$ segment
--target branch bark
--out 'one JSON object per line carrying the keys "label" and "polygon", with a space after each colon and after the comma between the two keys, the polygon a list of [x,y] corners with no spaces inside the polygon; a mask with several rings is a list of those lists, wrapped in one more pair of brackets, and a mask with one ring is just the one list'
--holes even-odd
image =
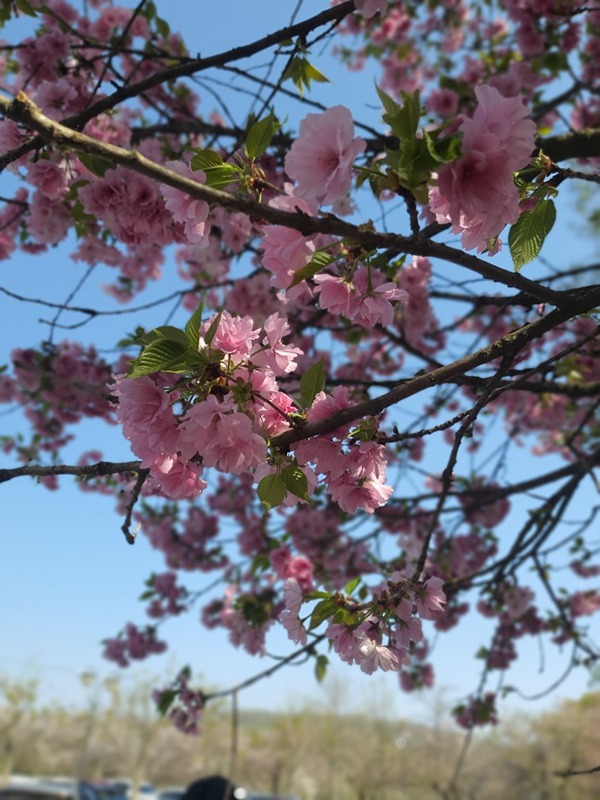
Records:
{"label": "branch bark", "polygon": [[47,117],[39,109],[24,93],[20,92],[12,102],[0,95],[0,110],[9,118],[39,132],[45,141],[69,149],[90,154],[139,173],[184,192],[191,197],[226,209],[245,213],[257,220],[294,229],[306,236],[321,233],[337,236],[357,242],[367,250],[385,249],[393,253],[402,253],[432,257],[460,265],[487,279],[516,289],[535,298],[540,302],[558,306],[569,302],[572,293],[552,290],[524,277],[518,273],[499,268],[477,257],[424,237],[423,232],[409,237],[374,230],[372,225],[356,226],[329,214],[319,217],[285,211],[260,203],[248,196],[215,189],[180,175],[134,151],[96,140]]}

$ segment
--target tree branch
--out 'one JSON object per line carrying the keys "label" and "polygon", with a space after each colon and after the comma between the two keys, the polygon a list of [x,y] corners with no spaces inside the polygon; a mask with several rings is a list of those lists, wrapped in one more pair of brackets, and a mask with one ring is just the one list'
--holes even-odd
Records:
{"label": "tree branch", "polygon": [[94,155],[176,188],[192,197],[230,210],[241,211],[258,220],[295,229],[306,236],[321,233],[352,239],[368,250],[385,249],[391,251],[432,257],[458,264],[489,280],[510,286],[543,302],[558,306],[568,301],[572,293],[554,291],[522,276],[518,273],[499,268],[477,257],[425,238],[422,234],[410,237],[377,231],[368,226],[356,226],[329,214],[319,217],[285,211],[259,203],[248,196],[221,191],[180,175],[134,151],[99,141],[69,128],[45,116],[40,109],[21,91],[12,102],[0,95],[0,110],[9,118],[38,131],[46,141],[77,151]]}

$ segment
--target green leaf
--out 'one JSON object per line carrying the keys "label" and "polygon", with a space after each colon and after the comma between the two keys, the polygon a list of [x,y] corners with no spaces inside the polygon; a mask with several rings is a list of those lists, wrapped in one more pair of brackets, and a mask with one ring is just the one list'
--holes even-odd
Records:
{"label": "green leaf", "polygon": [[211,149],[195,149],[195,154],[190,163],[190,167],[193,171],[197,171],[201,170],[205,171],[213,168],[222,166],[225,163],[221,155],[217,152]]}
{"label": "green leaf", "polygon": [[262,478],[258,485],[257,492],[260,500],[267,511],[268,511],[282,503],[286,494],[286,487],[280,475],[273,473]]}
{"label": "green leaf", "polygon": [[337,608],[336,602],[332,596],[317,603],[311,614],[310,621],[309,630],[312,630],[322,624],[322,623],[333,615]]}
{"label": "green leaf", "polygon": [[314,591],[307,593],[304,597],[305,600],[309,600],[329,598],[331,595],[330,593],[320,590],[314,590]]}
{"label": "green leaf", "polygon": [[183,345],[178,341],[164,338],[160,338],[149,343],[143,350],[139,357],[135,360],[129,373],[129,377],[134,378],[155,373],[160,371],[171,372],[184,372],[189,369],[190,363],[188,347]]}
{"label": "green leaf", "polygon": [[157,708],[160,714],[164,716],[169,709],[173,702],[177,696],[177,690],[164,690],[160,692],[159,699],[157,704]]}
{"label": "green leaf", "polygon": [[343,590],[345,594],[351,595],[360,583],[361,579],[362,578],[358,577],[351,580],[345,585]]}
{"label": "green leaf", "polygon": [[171,32],[170,26],[166,20],[162,18],[157,16],[156,19],[156,29],[159,35],[166,39],[168,38]]}
{"label": "green leaf", "polygon": [[24,14],[32,17],[36,17],[36,12],[27,0],[15,0],[16,7]]}
{"label": "green leaf", "polygon": [[278,128],[278,124],[276,119],[272,113],[263,119],[256,122],[251,126],[246,139],[245,150],[247,157],[253,161],[265,152]]}
{"label": "green leaf", "polygon": [[516,223],[509,229],[508,240],[509,246],[514,265],[515,271],[519,272],[522,267],[531,261],[539,254],[546,237],[553,227],[556,217],[556,210],[554,204],[551,200],[540,200],[531,211],[523,211]]}
{"label": "green leaf", "polygon": [[263,572],[269,569],[270,565],[270,561],[267,554],[262,554],[255,557],[252,562],[251,569],[252,574],[256,574],[258,571]]}
{"label": "green leaf", "polygon": [[321,654],[316,657],[315,670],[315,676],[318,682],[322,682],[325,677],[329,661],[326,655]]}
{"label": "green leaf", "polygon": [[308,62],[304,56],[295,56],[288,65],[283,74],[282,80],[292,79],[302,97],[305,88],[310,88],[311,81],[322,82],[330,82],[321,72]]}
{"label": "green leaf", "polygon": [[460,140],[458,136],[451,136],[445,137],[438,141],[436,136],[425,130],[423,132],[423,140],[427,148],[428,153],[434,163],[430,166],[433,168],[434,164],[441,163],[447,163],[456,160],[460,157]]}
{"label": "green leaf", "polygon": [[215,151],[210,149],[204,150],[196,150],[195,154],[190,163],[190,166],[193,171],[203,171],[205,175],[205,185],[214,188],[224,188],[241,177],[241,170],[237,167],[224,161],[222,157]]}
{"label": "green leaf", "polygon": [[203,305],[201,302],[198,307],[186,324],[185,329],[185,334],[190,347],[195,350],[197,350],[199,346],[199,332],[202,321],[203,309]]}
{"label": "green leaf", "polygon": [[161,339],[168,339],[179,342],[181,346],[187,348],[189,344],[186,334],[177,327],[167,325],[165,326],[160,326],[152,330],[147,336],[147,343]]}
{"label": "green leaf", "polygon": [[287,490],[297,497],[307,502],[310,500],[308,489],[308,484],[306,476],[302,469],[296,464],[291,464],[283,469],[280,474],[283,482]]}
{"label": "green leaf", "polygon": [[307,279],[312,277],[326,267],[332,263],[334,259],[326,251],[316,251],[309,262],[295,272],[291,283],[288,288],[292,288]]}
{"label": "green leaf", "polygon": [[218,312],[218,313],[212,321],[204,337],[204,341],[207,346],[210,347],[215,335],[222,316],[222,310]]}
{"label": "green leaf", "polygon": [[312,404],[317,394],[325,389],[325,371],[322,357],[319,361],[309,367],[307,371],[301,376],[300,383],[301,402],[304,409],[309,408]]}
{"label": "green leaf", "polygon": [[390,96],[377,85],[375,87],[382,104],[387,115],[395,116],[399,112],[401,108],[391,96]]}
{"label": "green leaf", "polygon": [[90,172],[99,177],[104,177],[107,170],[114,166],[108,161],[98,156],[83,152],[79,152],[78,157],[81,162]]}
{"label": "green leaf", "polygon": [[376,88],[385,110],[382,119],[391,129],[393,134],[399,138],[401,147],[405,148],[406,144],[415,141],[421,114],[421,108],[420,95],[418,90],[411,94],[402,92],[403,103],[401,107],[377,86]]}

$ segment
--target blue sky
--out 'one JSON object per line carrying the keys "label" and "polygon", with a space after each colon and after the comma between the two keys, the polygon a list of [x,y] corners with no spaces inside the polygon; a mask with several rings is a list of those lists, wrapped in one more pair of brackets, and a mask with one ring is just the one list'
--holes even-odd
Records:
{"label": "blue sky", "polygon": [[[100,639],[116,634],[126,621],[144,622],[142,604],[136,601],[150,572],[164,570],[162,559],[141,536],[132,548],[126,544],[120,531],[121,522],[110,499],[80,492],[67,477],[62,479],[60,492],[49,492],[24,478],[2,485],[3,516],[0,579],[3,597],[0,614],[0,673],[19,677],[30,674],[40,677],[45,696],[70,704],[81,702],[85,696],[78,677],[82,670],[94,669],[101,676],[115,672],[100,656]],[[169,20],[173,29],[185,30],[190,51],[209,55],[269,33],[286,23],[297,2],[261,0],[259,14],[249,15],[247,0],[203,4],[200,13],[196,1],[169,3],[157,0],[157,10]],[[164,677],[186,662],[192,663],[196,672],[205,676],[207,686],[227,687],[270,665],[264,660],[253,659],[229,646],[226,633],[204,630],[194,614],[169,625],[170,653],[143,665],[142,672]],[[36,258],[22,254],[0,265],[0,284],[16,293],[62,302],[81,276],[81,268],[71,262],[63,246]],[[477,685],[479,664],[471,656],[485,640],[486,621],[469,619],[452,635],[439,637],[434,660],[440,686],[449,687],[449,699],[459,698]],[[374,97],[372,73],[348,73],[329,58],[314,61],[334,82],[319,87],[318,99],[327,105],[345,103],[362,119],[372,118],[378,105]],[[0,295],[0,363],[5,362],[12,347],[34,345],[46,335],[47,310],[31,304],[15,303]],[[244,707],[282,708],[299,696],[322,697],[308,666],[288,669],[246,691],[240,699]],[[539,673],[540,655],[532,642],[509,682],[517,683],[526,694],[535,694],[554,682],[563,671],[568,654],[544,653],[545,673]],[[129,459],[130,449],[118,430],[87,422],[70,454],[75,459],[82,449],[100,444],[107,460]],[[97,319],[77,332],[77,338],[110,347],[123,331],[132,329],[138,320],[133,316],[125,326],[116,326],[113,318]],[[554,231],[545,248],[555,264],[571,263],[573,231],[578,223],[574,213]],[[373,679],[341,664],[331,670],[347,683],[359,709],[371,690]],[[381,679],[394,695],[398,714],[427,715],[422,700],[398,693],[396,675]],[[110,270],[99,270],[77,296],[77,303],[111,307],[109,298],[98,299],[98,285],[110,279]],[[560,688],[555,696],[576,696],[586,689],[587,674],[580,670]],[[2,433],[20,426],[19,412],[4,413],[0,407]],[[300,20],[324,8],[323,0],[304,0],[299,16]],[[269,645],[274,652],[287,653],[286,637],[278,633]],[[146,317],[146,324],[163,324],[168,304]],[[522,458],[523,477],[539,466],[535,460]],[[175,268],[171,262],[165,269],[166,285],[172,285]],[[200,90],[203,113],[212,108],[212,100]],[[144,299],[168,293],[165,287],[153,287]],[[305,112],[291,104],[287,111],[294,120]],[[10,457],[0,456],[0,466],[13,466]],[[200,589],[205,579],[199,575],[190,585]],[[506,254],[495,262],[506,264]],[[522,705],[515,696],[510,705]]]}

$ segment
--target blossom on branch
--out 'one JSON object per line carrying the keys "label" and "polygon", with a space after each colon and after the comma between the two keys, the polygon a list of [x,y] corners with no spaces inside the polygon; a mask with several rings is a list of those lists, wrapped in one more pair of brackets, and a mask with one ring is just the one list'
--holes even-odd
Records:
{"label": "blossom on branch", "polygon": [[475,90],[477,105],[472,118],[463,118],[458,130],[463,134],[461,159],[440,167],[436,185],[429,190],[429,205],[439,223],[452,223],[452,233],[460,233],[463,245],[467,249],[477,248],[478,252],[485,251],[506,225],[516,222],[519,216],[519,194],[514,182],[513,173],[525,167],[531,159],[535,146],[536,127],[521,97],[504,97],[493,86],[477,86]]}
{"label": "blossom on branch", "polygon": [[297,182],[296,193],[306,200],[316,200],[320,204],[330,204],[343,197],[348,193],[351,185],[354,159],[365,150],[366,144],[364,140],[354,136],[354,126],[351,114],[346,107],[339,105],[330,108],[321,114],[308,114],[300,124],[300,133],[285,158],[285,169],[287,174]]}

